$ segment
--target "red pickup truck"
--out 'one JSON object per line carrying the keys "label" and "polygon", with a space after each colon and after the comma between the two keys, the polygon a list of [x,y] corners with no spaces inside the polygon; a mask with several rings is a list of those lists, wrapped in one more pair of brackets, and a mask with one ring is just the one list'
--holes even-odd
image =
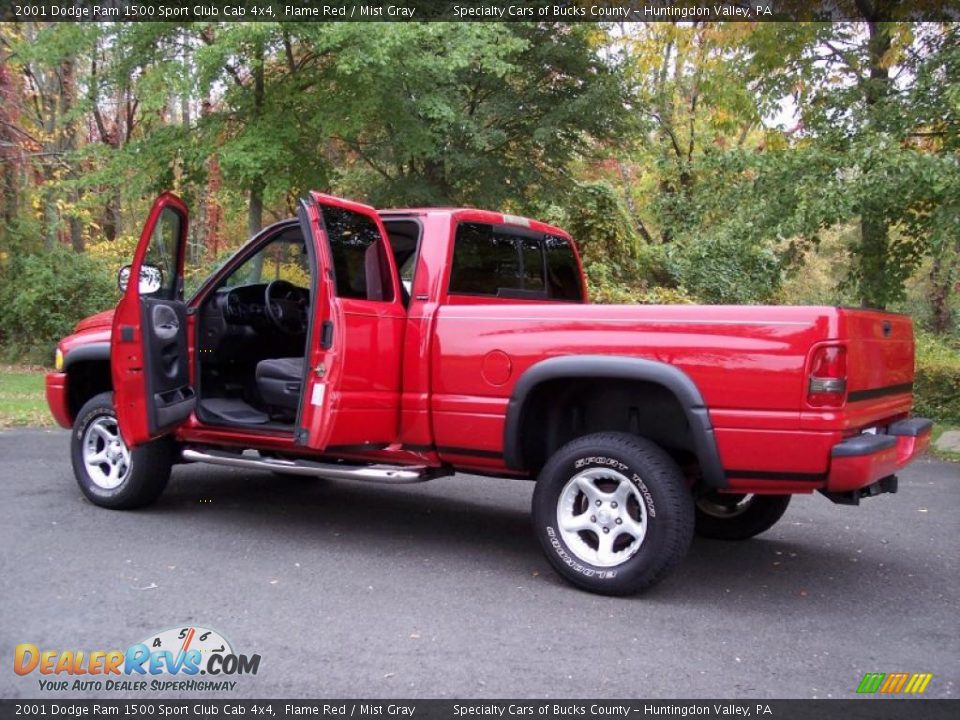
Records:
{"label": "red pickup truck", "polygon": [[58,423],[71,429],[72,463],[81,491],[95,504],[109,508],[138,508],[159,498],[174,464],[182,461],[383,483],[419,482],[457,471],[536,480],[532,506],[534,529],[551,564],[564,578],[585,589],[606,594],[632,594],[660,580],[683,557],[694,535],[742,540],[767,530],[783,515],[792,494],[818,492],[844,505],[898,489],[895,474],[930,442],[931,421],[911,417],[914,348],[911,321],[901,315],[838,307],[591,306],[575,244],[564,230],[525,218],[474,209],[439,208],[384,210],[312,192],[299,206],[298,215],[262,230],[184,300],[187,209],[175,195],[164,194],[154,203],[131,265],[120,270],[121,299],[116,309],[87,319],[56,347],[56,370],[45,379],[48,402]]}

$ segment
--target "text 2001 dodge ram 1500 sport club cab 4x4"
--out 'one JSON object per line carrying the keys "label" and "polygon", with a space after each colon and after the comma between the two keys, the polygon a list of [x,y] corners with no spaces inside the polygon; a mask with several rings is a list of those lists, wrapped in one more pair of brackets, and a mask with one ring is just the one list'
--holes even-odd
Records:
{"label": "text 2001 dodge ram 1500 sport club cab 4x4", "polygon": [[119,274],[124,294],[115,310],[86,319],[57,348],[56,371],[46,377],[47,398],[57,422],[72,429],[72,462],[80,488],[93,503],[107,508],[133,508],[158,499],[177,461],[388,483],[421,481],[457,471],[536,480],[532,512],[535,530],[550,563],[566,580],[592,591],[616,595],[636,592],[659,580],[682,559],[694,533],[739,540],[764,532],[781,517],[792,494],[817,491],[844,505],[897,489],[896,472],[920,453],[930,439],[931,422],[911,416],[914,350],[911,321],[900,315],[837,307],[590,306],[575,244],[562,229],[519,217],[481,210],[438,208],[377,211],[370,207],[313,192],[300,206],[297,218],[276,223],[257,234],[186,300],[183,296],[188,210],[176,196],[165,193],[154,203],[132,263]]}

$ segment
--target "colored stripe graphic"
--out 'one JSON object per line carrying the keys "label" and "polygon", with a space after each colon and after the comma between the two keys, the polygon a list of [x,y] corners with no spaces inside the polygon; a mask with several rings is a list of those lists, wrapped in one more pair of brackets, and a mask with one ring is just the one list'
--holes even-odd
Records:
{"label": "colored stripe graphic", "polygon": [[897,673],[866,673],[863,677],[857,688],[856,692],[862,694],[880,693],[885,694],[923,694],[933,677],[932,673],[911,673],[899,672]]}
{"label": "colored stripe graphic", "polygon": [[908,673],[890,673],[880,689],[880,693],[885,693],[890,694],[899,693],[908,678]]}
{"label": "colored stripe graphic", "polygon": [[879,689],[885,675],[884,673],[866,673],[857,689],[856,693],[876,693]]}
{"label": "colored stripe graphic", "polygon": [[934,675],[928,673],[914,673],[904,691],[906,693],[918,694],[923,693]]}

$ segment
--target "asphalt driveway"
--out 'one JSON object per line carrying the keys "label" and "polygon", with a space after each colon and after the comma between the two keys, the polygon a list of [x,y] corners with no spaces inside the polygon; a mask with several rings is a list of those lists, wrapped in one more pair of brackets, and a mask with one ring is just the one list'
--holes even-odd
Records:
{"label": "asphalt driveway", "polygon": [[[531,483],[459,475],[416,486],[391,487],[299,479],[201,466],[179,466],[161,502],[147,510],[123,513],[98,509],[84,500],[73,482],[65,431],[11,430],[0,433],[0,697],[38,697],[37,674],[20,678],[12,670],[13,647],[26,642],[58,649],[121,649],[165,628],[198,625],[219,630],[239,652],[261,654],[259,674],[238,679],[237,691],[219,697],[738,697],[851,698],[864,672],[933,672],[926,696],[955,698],[960,677],[960,572],[960,465],[924,459],[902,473],[900,494],[867,500],[858,508],[836,507],[820,496],[796,498],[781,523],[758,539],[741,543],[698,540],[680,571],[643,597],[616,599],[594,596],[569,587],[550,571],[528,526]],[[65,695],[123,697],[122,692]]]}

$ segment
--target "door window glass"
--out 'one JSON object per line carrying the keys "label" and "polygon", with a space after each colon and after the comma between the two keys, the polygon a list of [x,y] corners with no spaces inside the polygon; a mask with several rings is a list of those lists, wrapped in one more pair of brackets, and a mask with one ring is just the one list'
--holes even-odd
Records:
{"label": "door window glass", "polygon": [[328,237],[333,261],[337,295],[341,297],[380,301],[393,301],[393,283],[390,277],[389,266],[379,228],[373,220],[365,215],[338,207],[321,206],[326,233]]}
{"label": "door window glass", "polygon": [[160,288],[150,296],[169,300],[176,299],[178,291],[178,252],[183,224],[182,216],[174,208],[164,207],[154,227],[140,273],[148,271],[146,266],[158,269],[162,274]]}

